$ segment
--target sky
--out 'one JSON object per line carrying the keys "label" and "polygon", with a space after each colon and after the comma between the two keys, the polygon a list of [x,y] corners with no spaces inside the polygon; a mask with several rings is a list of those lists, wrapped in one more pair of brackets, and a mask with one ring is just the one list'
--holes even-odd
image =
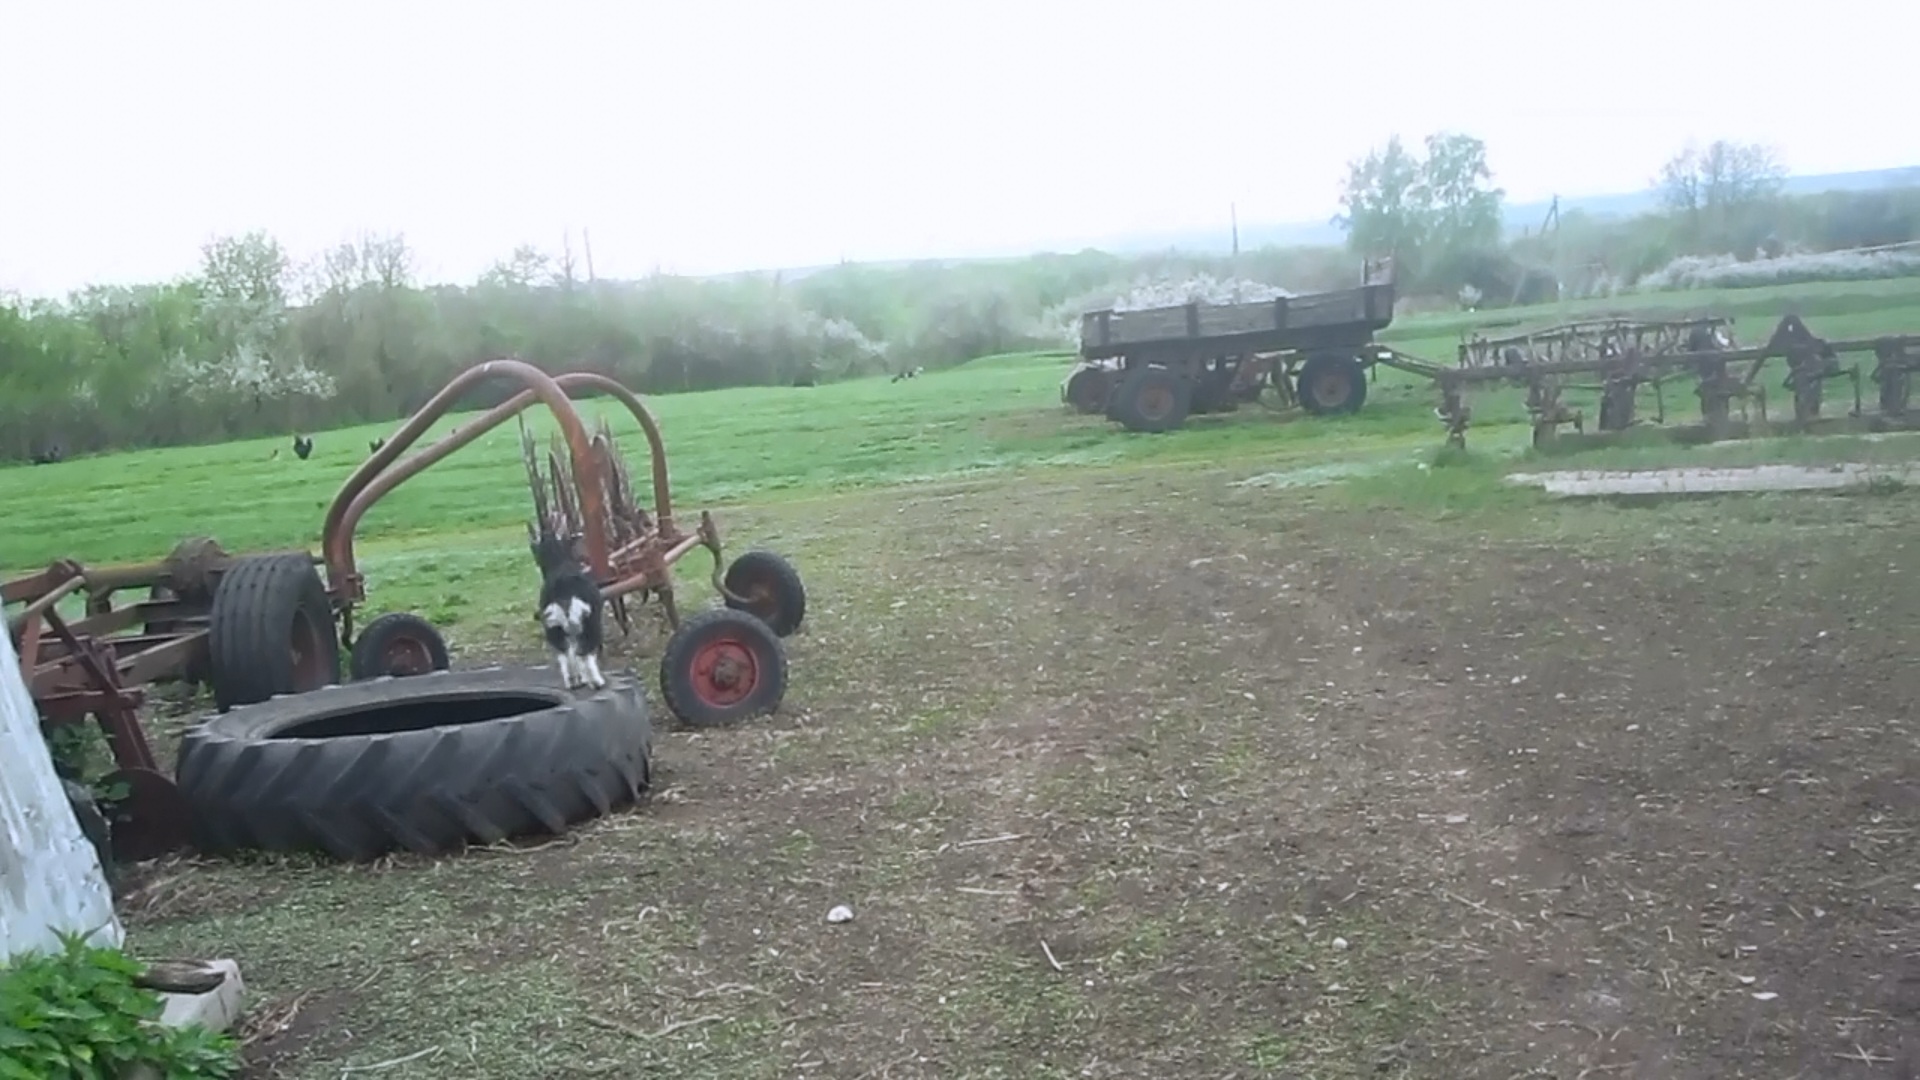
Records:
{"label": "sky", "polygon": [[1588,4],[1187,0],[1177,5],[1051,0],[625,0],[465,0],[165,0],[0,0],[0,289],[50,296],[84,283],[148,282],[190,273],[209,238],[263,228],[301,257],[367,232],[405,234],[426,280],[467,282],[521,243],[552,250],[587,230],[598,275],[699,274],[834,262],[1071,249],[1114,233],[1219,226],[1234,203],[1243,222],[1321,221],[1333,213],[1345,165],[1396,133],[1413,142],[1436,130],[1464,131],[1486,141],[1496,180],[1514,200],[1639,190],[1689,140],[1733,139],[1771,144],[1794,173],[1920,165],[1920,125],[1905,115],[1912,75],[1898,64],[1807,59],[1915,37],[1920,6],[1891,0],[1833,0],[1767,17],[1720,0],[1627,0]]}

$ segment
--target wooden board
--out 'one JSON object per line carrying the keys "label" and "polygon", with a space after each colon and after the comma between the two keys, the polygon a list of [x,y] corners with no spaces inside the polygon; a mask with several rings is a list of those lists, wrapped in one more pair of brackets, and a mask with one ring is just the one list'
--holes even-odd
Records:
{"label": "wooden board", "polygon": [[1375,323],[1390,318],[1391,287],[1373,286],[1364,288],[1229,305],[1187,304],[1132,311],[1096,311],[1083,315],[1082,340],[1087,346],[1106,347],[1123,344],[1230,337]]}

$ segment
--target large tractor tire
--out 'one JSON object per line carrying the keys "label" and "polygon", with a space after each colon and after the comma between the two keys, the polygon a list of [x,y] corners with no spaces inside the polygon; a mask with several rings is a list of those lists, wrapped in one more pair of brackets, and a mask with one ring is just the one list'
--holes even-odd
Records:
{"label": "large tractor tire", "polygon": [[1113,417],[1131,432],[1160,433],[1181,427],[1190,412],[1192,401],[1192,384],[1167,369],[1156,367],[1144,367],[1131,372],[1118,386],[1113,399]]}
{"label": "large tractor tire", "polygon": [[1336,415],[1356,413],[1364,405],[1367,395],[1366,371],[1357,358],[1347,353],[1321,353],[1309,357],[1300,370],[1296,384],[1297,397],[1304,410],[1315,415]]}
{"label": "large tractor tire", "polygon": [[340,643],[328,594],[309,556],[301,552],[243,557],[234,561],[225,571],[214,594],[210,614],[208,672],[217,706],[222,709],[264,701],[276,695],[304,693],[339,681]]}
{"label": "large tractor tire", "polygon": [[652,727],[642,690],[631,678],[613,677],[603,689],[579,696],[561,686],[549,668],[488,669],[350,683],[233,708],[188,731],[180,747],[176,782],[192,809],[195,845],[204,852],[319,850],[342,860],[364,861],[399,849],[432,856],[527,835],[550,835],[632,803],[649,787]]}

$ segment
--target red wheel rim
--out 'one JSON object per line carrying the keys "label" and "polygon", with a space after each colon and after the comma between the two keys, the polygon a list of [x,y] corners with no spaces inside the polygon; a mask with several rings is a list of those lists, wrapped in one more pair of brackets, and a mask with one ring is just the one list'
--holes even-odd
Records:
{"label": "red wheel rim", "polygon": [[1332,406],[1338,404],[1343,399],[1346,388],[1346,378],[1341,374],[1330,372],[1319,376],[1313,383],[1313,391],[1316,401],[1323,406]]}
{"label": "red wheel rim", "polygon": [[727,708],[747,699],[757,688],[760,676],[760,662],[753,649],[745,642],[729,637],[714,640],[701,645],[692,656],[690,679],[693,691],[702,704],[712,708]]}
{"label": "red wheel rim", "polygon": [[1164,387],[1155,386],[1144,389],[1138,399],[1141,412],[1147,417],[1157,419],[1167,415],[1173,407],[1173,394]]}
{"label": "red wheel rim", "polygon": [[325,684],[326,672],[319,642],[320,636],[311,618],[305,612],[295,615],[290,635],[292,664],[295,680],[295,689],[302,692],[317,689]]}
{"label": "red wheel rim", "polygon": [[384,672],[393,675],[417,675],[431,670],[432,662],[430,653],[425,643],[417,639],[409,637],[399,637],[389,641],[383,651],[381,661]]}

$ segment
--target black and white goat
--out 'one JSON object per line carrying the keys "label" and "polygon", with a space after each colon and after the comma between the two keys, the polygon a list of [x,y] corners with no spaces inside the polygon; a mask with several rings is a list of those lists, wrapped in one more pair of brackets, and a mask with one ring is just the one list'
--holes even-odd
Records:
{"label": "black and white goat", "polygon": [[538,600],[538,618],[543,626],[545,642],[554,656],[564,684],[569,689],[582,685],[600,688],[607,684],[598,662],[603,643],[603,599],[599,587],[584,566],[577,547],[577,537],[558,535],[529,526],[530,547],[543,578]]}

